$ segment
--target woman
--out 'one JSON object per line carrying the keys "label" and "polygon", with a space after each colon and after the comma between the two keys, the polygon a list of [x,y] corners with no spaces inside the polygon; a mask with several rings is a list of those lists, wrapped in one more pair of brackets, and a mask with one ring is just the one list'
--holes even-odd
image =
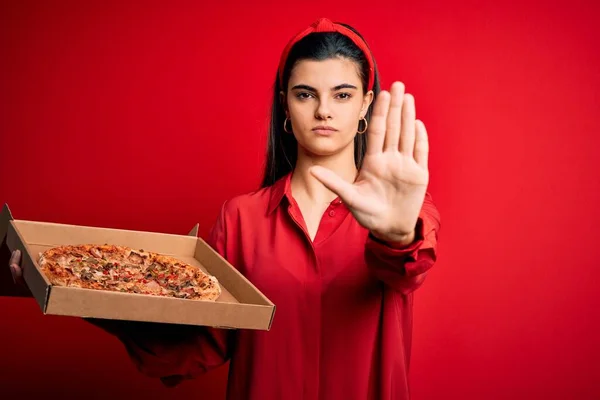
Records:
{"label": "woman", "polygon": [[[322,18],[292,39],[282,54],[275,85],[266,168],[261,189],[226,201],[208,239],[210,245],[245,275],[278,307],[270,331],[187,328],[151,324],[89,321],[116,335],[125,345],[132,360],[143,373],[159,378],[170,387],[230,360],[228,399],[409,399],[408,375],[411,341],[413,294],[435,262],[440,218],[428,192],[428,139],[423,123],[415,119],[414,100],[401,83],[394,83],[390,92],[380,91],[377,69],[369,49],[360,35],[349,27]],[[16,253],[11,268],[17,279],[20,275]]]}

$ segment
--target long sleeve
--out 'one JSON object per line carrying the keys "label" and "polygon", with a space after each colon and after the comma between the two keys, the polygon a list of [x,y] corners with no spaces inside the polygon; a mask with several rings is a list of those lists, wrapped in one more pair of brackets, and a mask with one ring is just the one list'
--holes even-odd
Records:
{"label": "long sleeve", "polygon": [[[140,372],[150,377],[159,378],[165,385],[170,387],[175,386],[184,380],[193,378],[209,370],[225,364],[230,358],[231,341],[236,331],[228,329],[137,322],[85,319],[90,323],[117,337],[124,345],[130,358]],[[220,254],[224,256],[225,225],[222,213],[210,232],[207,243],[217,250]]]}
{"label": "long sleeve", "polygon": [[202,327],[176,326],[165,324],[87,319],[90,323],[117,337],[123,344],[130,358],[139,371],[147,376],[160,379],[167,386],[174,386],[186,379],[190,379],[227,362],[229,355],[229,331]]}
{"label": "long sleeve", "polygon": [[437,259],[437,252],[438,238],[441,225],[440,214],[433,202],[431,194],[427,192],[416,226],[416,234],[415,239],[410,245],[401,247],[395,244],[382,242],[369,233],[365,247],[365,259],[369,268],[382,281],[394,289],[404,293],[410,293],[419,287],[423,282],[428,272],[433,266]]}

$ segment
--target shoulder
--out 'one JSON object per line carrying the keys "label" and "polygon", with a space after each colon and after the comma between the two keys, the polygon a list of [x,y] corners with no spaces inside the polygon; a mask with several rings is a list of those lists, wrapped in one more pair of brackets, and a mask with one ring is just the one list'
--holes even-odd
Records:
{"label": "shoulder", "polygon": [[222,254],[227,254],[226,243],[233,241],[238,240],[238,234],[242,225],[253,225],[259,221],[261,217],[266,216],[270,197],[270,188],[263,188],[261,189],[235,196],[226,200],[222,203],[216,219],[209,233],[207,240],[209,244]]}
{"label": "shoulder", "polygon": [[238,223],[243,220],[247,222],[258,221],[268,217],[277,205],[279,205],[284,196],[289,190],[291,177],[291,173],[288,173],[269,186],[264,187],[232,197],[224,202],[221,207],[220,216],[222,223],[234,222]]}
{"label": "shoulder", "polygon": [[229,219],[239,217],[243,215],[261,216],[266,214],[271,197],[271,187],[266,187],[253,191],[237,195],[224,201],[221,207],[221,214],[222,218]]}

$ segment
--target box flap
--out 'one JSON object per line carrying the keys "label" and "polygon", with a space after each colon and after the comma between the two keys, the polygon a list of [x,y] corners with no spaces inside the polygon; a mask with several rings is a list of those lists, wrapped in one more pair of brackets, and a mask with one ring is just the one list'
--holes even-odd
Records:
{"label": "box flap", "polygon": [[263,294],[259,291],[257,287],[251,282],[226,259],[222,256],[205,241],[201,238],[197,238],[197,243],[195,257],[207,270],[210,274],[215,276],[221,284],[229,288],[229,292],[237,299],[243,302],[267,306],[274,308],[274,304]]}
{"label": "box flap", "polygon": [[133,248],[142,249],[168,255],[193,255],[195,251],[195,238],[186,235],[176,234],[169,234],[154,232],[143,232],[130,230],[109,228],[100,228],[95,227],[31,221],[17,220],[19,233],[23,236],[25,242],[31,245],[44,245],[53,247],[60,245],[88,243],[93,244],[112,244],[128,246]]}
{"label": "box flap", "polygon": [[10,210],[8,206],[9,205],[5,203],[3,207],[2,211],[0,214],[0,243],[2,243],[5,239],[9,224],[10,221],[14,219]]}
{"label": "box flap", "polygon": [[199,227],[199,223],[197,223],[188,234],[188,236],[192,236],[197,237],[198,235]]}

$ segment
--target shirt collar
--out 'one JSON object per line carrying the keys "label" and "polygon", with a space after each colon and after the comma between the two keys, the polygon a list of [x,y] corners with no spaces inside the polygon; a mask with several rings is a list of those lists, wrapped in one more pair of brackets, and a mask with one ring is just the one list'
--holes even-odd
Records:
{"label": "shirt collar", "polygon": [[289,201],[291,198],[291,181],[292,171],[275,182],[271,187],[269,204],[268,209],[268,214],[271,214],[280,204],[283,198],[287,196]]}

